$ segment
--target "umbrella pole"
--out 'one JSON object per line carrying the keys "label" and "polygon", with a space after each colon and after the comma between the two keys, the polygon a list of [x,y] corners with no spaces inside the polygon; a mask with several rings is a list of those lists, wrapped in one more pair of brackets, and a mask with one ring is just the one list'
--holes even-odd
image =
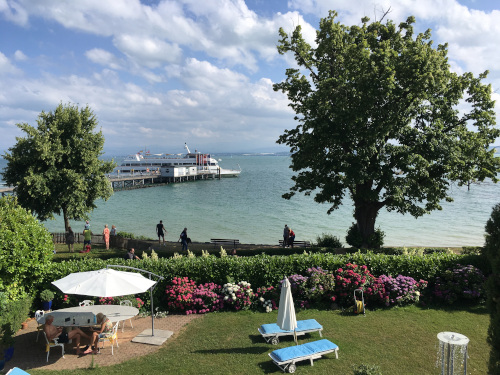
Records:
{"label": "umbrella pole", "polygon": [[294,339],[297,346],[298,344],[298,342],[296,333],[296,329],[294,327]]}
{"label": "umbrella pole", "polygon": [[[154,317],[153,296],[153,287],[151,287],[150,290],[150,294],[151,308],[152,326],[152,336],[154,336]],[[149,276],[151,280],[151,273]]]}

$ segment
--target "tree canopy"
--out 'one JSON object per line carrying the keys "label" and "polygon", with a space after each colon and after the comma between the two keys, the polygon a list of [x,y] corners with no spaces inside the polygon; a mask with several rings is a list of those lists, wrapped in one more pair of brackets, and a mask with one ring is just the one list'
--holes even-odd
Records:
{"label": "tree canopy", "polygon": [[451,201],[448,191],[451,183],[466,184],[472,180],[481,181],[488,177],[495,181],[499,166],[489,146],[500,134],[495,125],[494,102],[491,98],[491,86],[482,83],[488,72],[475,76],[471,73],[458,74],[451,71],[447,58],[447,45],[433,46],[430,30],[414,36],[412,24],[416,21],[412,16],[398,26],[391,21],[370,23],[368,18],[363,18],[361,26],[346,26],[335,21],[337,14],[332,10],[327,18],[321,19],[314,48],[303,39],[300,25],[290,35],[280,28],[279,54],[293,53],[298,67],[286,69],[286,80],[274,85],[274,90],[286,93],[299,125],[280,136],[277,142],[291,147],[291,168],[298,173],[293,176],[294,185],[284,197],[289,198],[297,192],[314,193],[314,201],[331,204],[328,214],[338,208],[348,193],[354,204],[355,228],[362,237],[363,246],[367,246],[375,230],[375,220],[381,208],[417,217],[440,208],[441,200]]}
{"label": "tree canopy", "polygon": [[60,105],[52,112],[41,112],[37,120],[37,128],[26,123],[16,124],[27,136],[17,138],[17,142],[3,157],[9,162],[3,173],[3,177],[6,183],[15,187],[15,191],[20,205],[31,211],[42,221],[52,218],[54,214],[63,214],[66,230],[69,225],[69,219],[79,220],[87,218],[87,214],[96,207],[95,201],[100,198],[107,200],[113,192],[106,174],[113,170],[114,162],[99,160],[103,153],[104,138],[101,131],[93,132],[98,123],[95,115],[88,106],[81,109],[72,104]]}

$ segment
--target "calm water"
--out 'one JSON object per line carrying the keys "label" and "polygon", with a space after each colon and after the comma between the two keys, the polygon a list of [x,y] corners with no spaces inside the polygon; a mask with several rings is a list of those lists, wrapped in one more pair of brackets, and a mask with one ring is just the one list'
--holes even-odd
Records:
{"label": "calm water", "polygon": [[[295,231],[297,240],[315,241],[318,235],[328,233],[339,237],[345,244],[345,234],[352,222],[352,204],[348,201],[338,210],[330,215],[325,214],[329,206],[315,203],[312,198],[298,195],[288,201],[280,197],[293,185],[290,179],[292,172],[288,167],[290,160],[288,156],[277,156],[221,155],[221,166],[225,168],[237,168],[239,164],[243,171],[239,177],[218,180],[187,182],[155,187],[117,192],[106,202],[97,202],[98,207],[91,215],[91,229],[96,233],[101,232],[105,224],[116,225],[118,230],[155,238],[155,225],[162,219],[168,233],[165,239],[175,242],[183,228],[187,227],[189,236],[193,241],[207,242],[212,238],[235,238],[244,243],[265,244],[277,244],[282,235],[282,229],[286,223]],[[471,191],[454,186],[451,193],[456,202],[442,204],[443,209],[417,219],[409,215],[381,211],[376,224],[386,233],[385,246],[465,246],[484,245],[484,227],[494,205],[500,202],[500,185],[489,182],[472,185]],[[64,231],[62,218],[43,223],[51,231]],[[83,222],[71,222],[74,230],[83,230]],[[5,161],[0,159],[0,169],[5,165]]]}

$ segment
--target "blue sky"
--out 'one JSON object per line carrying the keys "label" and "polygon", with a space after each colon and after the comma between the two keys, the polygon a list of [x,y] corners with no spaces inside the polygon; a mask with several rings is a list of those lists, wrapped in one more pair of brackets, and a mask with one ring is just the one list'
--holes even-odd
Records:
{"label": "blue sky", "polygon": [[403,1],[333,0],[246,0],[159,0],[68,1],[52,0],[0,0],[0,154],[16,143],[15,137],[23,135],[14,124],[24,122],[35,125],[39,112],[53,110],[61,102],[88,105],[94,110],[106,139],[104,151],[114,154],[129,154],[147,147],[153,152],[182,152],[184,143],[203,152],[274,152],[286,149],[274,142],[284,130],[296,126],[285,95],[272,91],[272,84],[284,79],[285,69],[293,65],[292,56],[279,56],[276,50],[279,26],[289,31],[300,23],[305,37],[312,41],[320,19],[332,8],[339,13],[339,22],[358,25],[363,15],[375,19],[391,8],[388,18],[398,23],[413,14],[417,19],[417,32],[431,27],[435,44],[449,42],[449,62],[456,72],[472,71],[475,75],[487,69],[491,72],[486,82],[492,84],[495,100],[500,96],[500,51],[498,40],[500,33],[500,4],[493,0],[407,0]]}

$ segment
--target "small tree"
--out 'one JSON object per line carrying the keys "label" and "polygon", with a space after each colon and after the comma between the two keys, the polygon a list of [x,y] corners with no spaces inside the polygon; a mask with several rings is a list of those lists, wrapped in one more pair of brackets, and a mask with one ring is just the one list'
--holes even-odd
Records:
{"label": "small tree", "polygon": [[485,254],[490,262],[492,269],[492,273],[489,278],[487,284],[487,303],[490,314],[490,325],[488,331],[488,341],[491,347],[489,363],[489,374],[500,374],[500,204],[497,204],[493,209],[491,216],[486,225],[486,239],[484,249]]}
{"label": "small tree", "polygon": [[103,153],[104,138],[101,132],[93,133],[98,121],[88,106],[80,110],[77,106],[60,104],[54,112],[40,112],[37,129],[25,123],[16,125],[26,133],[26,137],[17,137],[17,143],[4,156],[8,163],[3,173],[3,178],[7,184],[14,186],[20,205],[31,211],[42,221],[53,217],[54,213],[63,215],[66,231],[69,225],[69,219],[79,220],[87,218],[87,213],[96,207],[94,201],[100,198],[107,199],[112,195],[112,189],[106,175],[113,170],[114,163],[98,159]]}
{"label": "small tree", "polygon": [[52,260],[54,247],[51,235],[43,225],[38,222],[31,214],[17,204],[16,199],[12,197],[2,197],[0,201],[0,291],[4,290],[8,299],[16,299],[25,292],[34,293],[32,286],[42,279],[45,272],[45,268]]}
{"label": "small tree", "polygon": [[296,113],[297,126],[281,135],[277,142],[291,147],[291,167],[297,174],[291,178],[296,184],[282,197],[289,198],[297,192],[314,195],[315,202],[331,204],[328,214],[339,208],[346,196],[350,196],[354,204],[354,216],[363,247],[367,247],[375,230],[375,222],[381,208],[418,217],[440,208],[440,201],[453,199],[447,193],[451,183],[456,182],[461,185],[490,178],[496,182],[499,166],[489,146],[500,134],[500,130],[495,127],[494,102],[491,98],[491,87],[482,83],[488,72],[475,77],[469,72],[459,75],[451,71],[447,58],[447,45],[440,45],[433,49],[430,30],[414,36],[412,23],[416,20],[412,17],[397,25],[390,21],[369,23],[369,18],[363,18],[360,26],[347,26],[335,21],[337,14],[333,11],[321,21],[316,36],[316,46],[312,47],[303,39],[300,25],[289,35],[280,28],[279,54],[293,53],[299,68],[287,68],[285,81],[275,84],[273,88],[287,94],[291,107]]}

